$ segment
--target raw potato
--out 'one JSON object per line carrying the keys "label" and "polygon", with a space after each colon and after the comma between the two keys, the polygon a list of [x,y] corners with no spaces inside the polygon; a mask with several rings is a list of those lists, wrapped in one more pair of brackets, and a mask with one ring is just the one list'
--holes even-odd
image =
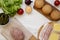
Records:
{"label": "raw potato", "polygon": [[49,15],[51,13],[52,9],[52,7],[50,5],[46,4],[42,9],[43,13],[47,15]]}
{"label": "raw potato", "polygon": [[44,1],[42,0],[36,0],[35,3],[35,7],[38,8],[42,8],[44,4]]}
{"label": "raw potato", "polygon": [[26,13],[31,13],[32,11],[32,10],[31,6],[27,6],[25,10],[26,10]]}
{"label": "raw potato", "polygon": [[55,10],[50,14],[52,15],[50,15],[53,20],[59,20],[60,18],[60,12],[56,10]]}

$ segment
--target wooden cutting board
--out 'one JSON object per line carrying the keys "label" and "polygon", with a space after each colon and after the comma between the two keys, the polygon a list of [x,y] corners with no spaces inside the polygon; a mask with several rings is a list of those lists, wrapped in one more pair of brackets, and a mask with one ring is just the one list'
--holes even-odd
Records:
{"label": "wooden cutting board", "polygon": [[29,40],[38,40],[33,36],[33,34]]}
{"label": "wooden cutting board", "polygon": [[[51,15],[45,15],[43,11],[42,10],[42,9],[46,4],[51,6],[53,10],[51,11],[55,10],[59,11],[60,13],[60,11],[55,8],[55,7],[48,3],[44,0],[43,0],[45,4],[44,5],[42,8],[36,8],[34,4],[34,9],[39,12],[47,18],[52,21],[59,21],[60,19],[56,20],[54,20],[49,16]],[[37,0],[35,0],[35,1],[36,1]],[[40,1],[41,1],[42,0],[40,0]]]}

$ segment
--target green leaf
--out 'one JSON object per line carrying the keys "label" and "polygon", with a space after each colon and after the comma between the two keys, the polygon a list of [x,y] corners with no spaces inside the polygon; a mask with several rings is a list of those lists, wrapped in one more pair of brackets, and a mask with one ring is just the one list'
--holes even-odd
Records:
{"label": "green leaf", "polygon": [[0,6],[3,10],[5,13],[5,14],[9,14],[11,17],[11,15],[15,15],[17,11],[20,7],[20,5],[21,5],[23,0],[0,0]]}

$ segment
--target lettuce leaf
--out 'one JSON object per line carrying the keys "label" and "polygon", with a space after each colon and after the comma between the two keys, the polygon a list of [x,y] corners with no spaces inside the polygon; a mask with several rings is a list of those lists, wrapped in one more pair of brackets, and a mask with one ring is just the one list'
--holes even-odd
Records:
{"label": "lettuce leaf", "polygon": [[6,15],[7,14],[10,16],[14,16],[19,8],[22,7],[19,5],[21,5],[23,0],[0,0],[0,7],[2,8]]}

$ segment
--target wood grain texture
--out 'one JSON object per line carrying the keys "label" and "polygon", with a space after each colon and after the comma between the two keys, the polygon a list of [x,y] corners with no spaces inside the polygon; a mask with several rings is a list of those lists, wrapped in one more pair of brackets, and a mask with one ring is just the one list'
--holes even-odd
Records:
{"label": "wood grain texture", "polygon": [[38,40],[33,36],[33,34],[29,40]]}

